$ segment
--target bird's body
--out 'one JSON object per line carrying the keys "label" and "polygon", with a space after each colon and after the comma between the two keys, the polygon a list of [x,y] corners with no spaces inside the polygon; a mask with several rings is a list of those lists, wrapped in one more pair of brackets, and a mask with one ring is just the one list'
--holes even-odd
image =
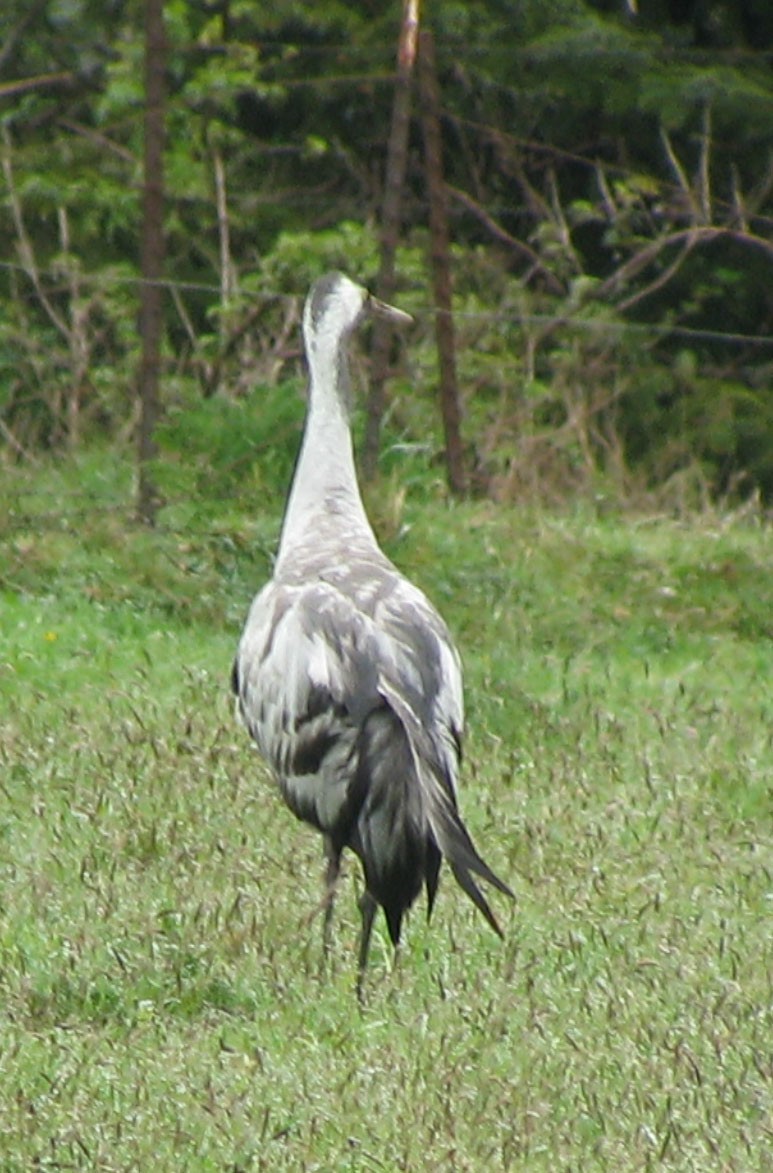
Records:
{"label": "bird's body", "polygon": [[310,370],[310,397],[304,438],[287,506],[274,575],[252,603],[234,665],[233,682],[242,718],[275,775],[290,810],[324,834],[328,864],[327,940],[333,891],[342,851],[348,847],[361,859],[365,877],[359,971],[364,971],[375,908],[383,906],[392,942],[398,943],[403,916],[425,884],[431,911],[442,857],[446,858],[460,884],[499,933],[495,919],[473,877],[474,873],[505,892],[510,892],[479,857],[458,815],[455,786],[461,751],[463,705],[460,660],[444,622],[423,593],[400,574],[378,546],[365,513],[356,480],[349,423],[347,348],[350,333],[367,310],[397,314],[340,274],[330,274],[313,285],[304,313],[304,334]]}

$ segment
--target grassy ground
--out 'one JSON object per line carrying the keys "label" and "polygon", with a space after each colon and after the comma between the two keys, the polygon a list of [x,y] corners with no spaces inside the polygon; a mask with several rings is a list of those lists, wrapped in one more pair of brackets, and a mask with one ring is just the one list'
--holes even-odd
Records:
{"label": "grassy ground", "polygon": [[400,527],[381,502],[389,553],[436,599],[459,639],[467,670],[469,733],[461,806],[486,859],[518,892],[515,905],[493,898],[508,935],[501,945],[446,875],[431,926],[417,907],[395,966],[379,923],[365,1009],[358,1011],[353,992],[357,870],[352,863],[338,904],[338,937],[331,972],[322,973],[319,922],[307,923],[320,895],[320,844],[282,806],[232,714],[226,687],[230,661],[249,597],[264,577],[279,517],[217,502],[168,508],[152,534],[130,525],[128,474],[120,462],[95,455],[67,465],[1,473],[0,544],[0,1169],[201,1170],[610,1170],[773,1171],[773,532],[765,526],[700,516],[691,522],[500,511],[485,503],[407,502]]}

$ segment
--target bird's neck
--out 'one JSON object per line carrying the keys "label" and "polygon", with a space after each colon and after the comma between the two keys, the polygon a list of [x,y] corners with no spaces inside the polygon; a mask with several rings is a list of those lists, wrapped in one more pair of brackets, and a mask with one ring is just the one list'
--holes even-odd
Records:
{"label": "bird's neck", "polygon": [[345,354],[340,350],[330,355],[310,355],[310,379],[309,402],[302,443],[284,518],[277,567],[294,548],[320,546],[328,541],[376,543],[364,509],[357,481],[348,409],[336,389],[347,376]]}

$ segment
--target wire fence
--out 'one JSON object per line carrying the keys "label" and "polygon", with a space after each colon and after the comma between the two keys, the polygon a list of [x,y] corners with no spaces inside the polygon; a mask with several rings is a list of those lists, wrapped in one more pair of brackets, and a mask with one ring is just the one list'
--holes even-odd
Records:
{"label": "wire fence", "polygon": [[[555,313],[522,313],[516,310],[473,310],[454,308],[453,317],[461,321],[517,324],[538,328],[558,327],[598,334],[634,335],[642,339],[681,338],[688,340],[773,348],[773,334],[756,334],[686,326],[675,323],[662,324],[582,317],[577,311],[560,309]],[[77,284],[105,288],[138,288],[144,284],[152,284],[173,293],[200,293],[222,298],[222,288],[219,284],[168,278],[147,283],[141,276],[103,272],[96,273],[78,271]],[[280,289],[264,288],[241,295],[268,303],[293,301],[300,302],[307,294],[306,288],[291,293]],[[433,319],[440,311],[429,303],[412,303],[411,312],[416,318]],[[32,280],[29,270],[22,264],[5,261],[0,263],[0,271],[14,272]],[[54,281],[63,281],[63,272],[59,269],[36,269],[36,277]],[[70,292],[69,280],[61,292]]]}

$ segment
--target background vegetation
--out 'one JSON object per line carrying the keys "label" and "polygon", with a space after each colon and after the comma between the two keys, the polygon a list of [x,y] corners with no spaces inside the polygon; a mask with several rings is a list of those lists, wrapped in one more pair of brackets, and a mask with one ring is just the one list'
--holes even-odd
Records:
{"label": "background vegetation", "polygon": [[[711,496],[773,491],[773,410],[770,397],[773,188],[773,18],[766,0],[642,0],[638,5],[608,0],[428,3],[420,18],[435,32],[452,221],[459,357],[465,406],[464,432],[474,487],[499,499],[594,494],[602,480],[617,497],[655,490],[678,505]],[[214,417],[205,400],[232,401],[298,375],[297,301],[320,268],[336,264],[369,281],[378,268],[377,242],[400,10],[399,3],[292,3],[274,12],[241,0],[167,0],[166,268],[164,402],[181,428],[202,436]],[[42,447],[74,447],[97,432],[122,437],[134,428],[143,122],[143,7],[140,1],[11,0],[0,55],[3,185],[0,231],[9,245],[0,277],[0,418],[6,459]],[[434,403],[435,365],[428,300],[426,184],[415,102],[397,269],[400,301],[418,314],[409,367],[395,389],[394,421],[402,441],[440,448]]]}

